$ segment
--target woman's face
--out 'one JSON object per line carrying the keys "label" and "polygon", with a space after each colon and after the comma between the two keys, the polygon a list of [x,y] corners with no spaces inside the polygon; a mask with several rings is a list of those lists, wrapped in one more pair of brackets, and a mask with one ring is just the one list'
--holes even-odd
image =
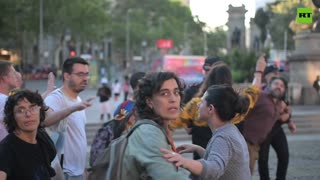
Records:
{"label": "woman's face", "polygon": [[200,103],[198,105],[198,110],[199,108],[198,113],[199,111],[198,115],[198,119],[202,121],[208,121],[208,120],[210,116],[209,112],[209,108],[207,104],[207,100],[206,102],[205,98],[207,95],[207,91],[203,96]]}
{"label": "woman's face", "polygon": [[14,116],[17,124],[17,128],[16,130],[28,133],[36,131],[40,123],[40,107],[35,104],[31,104],[27,99],[22,99],[24,100],[20,100],[14,108]]}
{"label": "woman's face", "polygon": [[167,121],[172,120],[174,120],[178,118],[180,113],[180,100],[181,102],[180,91],[178,85],[175,79],[171,79],[164,81],[159,91],[152,96],[152,98],[148,99],[147,98],[147,103],[150,108],[163,119]]}

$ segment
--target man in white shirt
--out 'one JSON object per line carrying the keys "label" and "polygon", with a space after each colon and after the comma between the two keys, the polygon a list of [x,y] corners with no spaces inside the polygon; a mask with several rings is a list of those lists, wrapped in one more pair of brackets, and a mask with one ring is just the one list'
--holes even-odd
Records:
{"label": "man in white shirt", "polygon": [[5,104],[9,93],[12,89],[16,88],[17,84],[16,72],[14,68],[12,63],[9,61],[4,60],[0,60],[0,142],[8,133],[3,123],[4,113],[3,114]]}
{"label": "man in white shirt", "polygon": [[[65,139],[63,145],[63,150],[59,153],[63,153],[62,159],[63,169],[65,180],[85,180],[85,166],[86,162],[87,142],[86,136],[85,129],[86,118],[84,108],[83,110],[74,112],[67,117],[66,117],[64,121],[59,121],[52,126],[53,128],[61,126],[61,123],[66,123],[65,130]],[[55,112],[65,109],[67,107],[75,105],[80,103],[81,101],[80,97],[77,95],[84,90],[88,84],[89,76],[89,65],[87,61],[81,58],[77,57],[73,57],[66,60],[63,65],[63,83],[62,87],[58,88],[48,95],[45,100],[46,105]]]}

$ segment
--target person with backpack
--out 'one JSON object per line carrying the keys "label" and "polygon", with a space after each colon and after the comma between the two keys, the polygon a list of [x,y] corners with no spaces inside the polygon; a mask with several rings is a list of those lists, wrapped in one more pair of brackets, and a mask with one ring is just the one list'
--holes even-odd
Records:
{"label": "person with backpack", "polygon": [[128,100],[124,102],[116,109],[115,114],[115,118],[103,124],[103,125],[98,131],[93,140],[90,151],[89,164],[91,167],[95,165],[94,164],[97,158],[101,153],[104,149],[108,147],[112,140],[116,139],[122,135],[125,132],[135,123],[134,119],[135,119],[133,112],[134,104],[134,102]]}
{"label": "person with backpack", "polygon": [[164,148],[176,151],[171,132],[169,129],[169,122],[178,118],[180,112],[183,87],[177,75],[171,72],[153,72],[148,74],[141,79],[135,92],[134,98],[136,102],[135,113],[137,122],[132,129],[134,130],[128,138],[126,147],[123,155],[123,159],[120,165],[120,179],[124,180],[153,179],[173,179],[177,180],[184,179],[189,179],[189,174],[185,169],[177,168],[171,163],[169,163],[166,159],[162,158],[162,154],[159,149]]}
{"label": "person with backpack", "polygon": [[[120,104],[117,108],[114,113],[114,119],[108,122],[103,124],[101,128],[98,131],[93,140],[90,151],[89,164],[92,168],[95,164],[95,162],[98,156],[108,147],[112,140],[113,140],[119,137],[124,133],[128,131],[128,130],[135,122],[135,118],[133,110],[134,106],[134,100],[130,98],[130,100],[127,100]],[[131,76],[130,80],[130,84],[132,89],[135,89],[138,83],[138,81],[146,74],[143,72],[136,72]]]}

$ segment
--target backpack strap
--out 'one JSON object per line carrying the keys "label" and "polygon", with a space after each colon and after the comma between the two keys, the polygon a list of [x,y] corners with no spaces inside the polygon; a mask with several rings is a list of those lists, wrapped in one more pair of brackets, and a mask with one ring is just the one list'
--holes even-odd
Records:
{"label": "backpack strap", "polygon": [[141,125],[145,124],[149,124],[157,127],[162,131],[166,138],[168,144],[171,144],[168,136],[164,129],[159,125],[153,121],[151,120],[143,119],[145,120],[138,121],[130,130],[127,134],[126,137],[129,138],[132,133],[133,133],[135,129],[139,127]]}

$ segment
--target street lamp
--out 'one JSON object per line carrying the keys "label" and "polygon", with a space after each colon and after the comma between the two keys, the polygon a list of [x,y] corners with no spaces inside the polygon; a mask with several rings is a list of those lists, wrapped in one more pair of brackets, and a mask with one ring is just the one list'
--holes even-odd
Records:
{"label": "street lamp", "polygon": [[133,11],[130,9],[128,9],[126,15],[126,60],[124,64],[125,68],[129,67],[128,66],[129,61],[130,57],[130,18],[129,14]]}
{"label": "street lamp", "polygon": [[42,58],[42,51],[43,35],[43,0],[39,0],[39,38],[38,53],[39,63],[43,64],[42,63],[44,62],[41,62]]}

